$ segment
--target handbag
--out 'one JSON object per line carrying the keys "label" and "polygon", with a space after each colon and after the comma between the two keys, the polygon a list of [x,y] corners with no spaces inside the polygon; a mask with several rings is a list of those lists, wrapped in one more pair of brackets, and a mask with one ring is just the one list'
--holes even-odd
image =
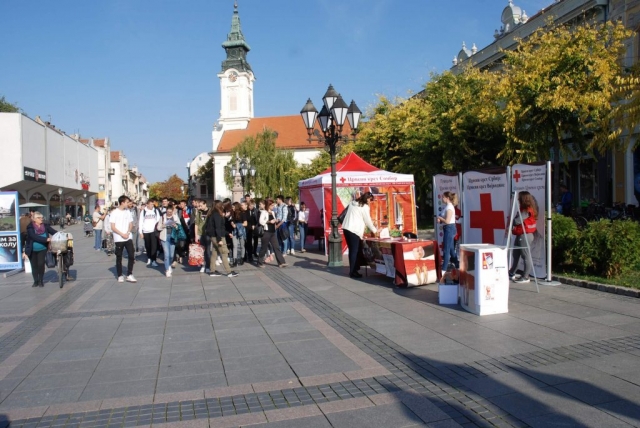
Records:
{"label": "handbag", "polygon": [[285,225],[284,225],[279,228],[278,232],[281,239],[283,241],[287,240],[290,236],[290,234],[287,226]]}
{"label": "handbag", "polygon": [[57,264],[56,261],[56,259],[52,251],[48,250],[47,251],[45,258],[45,263],[48,269],[49,268],[55,268]]}
{"label": "handbag", "polygon": [[255,229],[254,232],[255,236],[262,238],[264,235],[265,230],[263,225],[259,224],[258,224]]}
{"label": "handbag", "polygon": [[201,266],[204,262],[204,249],[201,245],[193,243],[189,245],[189,255],[188,264],[191,266]]}
{"label": "handbag", "polygon": [[349,206],[347,206],[341,213],[337,218],[339,223],[340,224],[342,224],[344,222],[347,212],[349,208]]}

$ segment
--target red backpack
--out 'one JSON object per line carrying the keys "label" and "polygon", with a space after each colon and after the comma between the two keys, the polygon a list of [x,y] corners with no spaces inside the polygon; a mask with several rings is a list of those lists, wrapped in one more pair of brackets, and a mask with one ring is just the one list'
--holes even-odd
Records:
{"label": "red backpack", "polygon": [[532,234],[536,232],[537,228],[537,221],[534,215],[532,208],[527,208],[527,210],[529,217],[523,221],[523,223],[518,225],[514,225],[512,231],[515,236],[522,235],[526,231],[527,234]]}

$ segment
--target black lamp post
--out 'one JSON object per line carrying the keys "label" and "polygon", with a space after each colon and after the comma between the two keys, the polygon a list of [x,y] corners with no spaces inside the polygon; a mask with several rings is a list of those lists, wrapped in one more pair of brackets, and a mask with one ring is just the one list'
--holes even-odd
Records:
{"label": "black lamp post", "polygon": [[[332,195],[331,232],[328,242],[329,255],[328,266],[333,267],[342,266],[342,238],[339,233],[338,224],[336,177],[336,153],[338,145],[342,142],[353,140],[357,132],[361,113],[353,100],[348,107],[340,95],[336,92],[331,84],[328,89],[323,98],[323,106],[319,114],[309,98],[301,111],[301,115],[308,133],[308,142],[317,141],[322,142],[329,148],[331,159],[331,183]],[[352,135],[343,135],[343,127],[347,119],[352,130]],[[323,135],[316,131],[314,133],[316,118]]]}

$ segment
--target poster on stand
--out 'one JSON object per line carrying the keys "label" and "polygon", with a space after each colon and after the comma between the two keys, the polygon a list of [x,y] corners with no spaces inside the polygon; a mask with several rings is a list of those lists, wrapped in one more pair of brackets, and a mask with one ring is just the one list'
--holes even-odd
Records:
{"label": "poster on stand", "polygon": [[[545,212],[547,169],[546,164],[516,164],[511,169],[511,188],[513,192],[517,191],[519,192],[526,191],[532,194],[536,206],[536,210],[538,214],[537,223],[537,228],[531,248],[531,252],[535,277],[542,278],[546,277],[546,257],[545,234],[546,230],[545,219]],[[521,259],[519,269],[525,268]],[[514,236],[511,240],[515,240]]]}
{"label": "poster on stand", "polygon": [[19,221],[17,212],[18,204],[18,192],[0,192],[0,270],[9,270],[20,269],[23,267],[22,262],[22,252],[19,225]]}
{"label": "poster on stand", "polygon": [[499,168],[491,171],[470,171],[463,174],[463,198],[464,202],[463,209],[463,235],[465,244],[492,244],[505,247],[507,236],[505,232],[508,225],[508,217],[510,210],[510,201],[506,168]]}
{"label": "poster on stand", "polygon": [[[462,213],[461,208],[462,195],[460,191],[460,184],[458,174],[439,174],[434,176],[434,187],[433,191],[434,199],[434,215],[439,216],[444,216],[443,211],[445,207],[442,202],[442,196],[444,192],[448,192],[455,193],[458,197],[459,202],[457,207],[455,205],[456,227],[457,231],[456,240],[460,240],[462,237],[462,230],[461,217]],[[444,225],[438,223],[436,237],[441,258],[443,255],[443,238],[444,234],[443,229]]]}

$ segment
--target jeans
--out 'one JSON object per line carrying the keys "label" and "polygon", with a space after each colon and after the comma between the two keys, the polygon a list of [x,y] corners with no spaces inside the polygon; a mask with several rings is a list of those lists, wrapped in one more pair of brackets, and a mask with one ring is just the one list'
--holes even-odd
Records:
{"label": "jeans", "polygon": [[211,246],[211,239],[206,235],[202,235],[200,238],[200,245],[202,245],[204,249],[204,266],[206,267],[210,266],[211,260],[212,251]]}
{"label": "jeans", "polygon": [[171,239],[166,239],[168,240],[162,241],[161,240],[164,253],[164,261],[165,271],[169,271],[173,258],[175,250],[175,243],[172,243]]}
{"label": "jeans", "polygon": [[357,266],[357,260],[360,249],[362,239],[357,235],[346,229],[343,229],[343,233],[347,244],[349,255],[349,274],[352,275],[356,273],[359,269],[359,266]]}
{"label": "jeans", "polygon": [[295,245],[295,225],[292,221],[291,223],[288,223],[289,236],[288,240],[288,244],[289,250],[294,251]]}
{"label": "jeans", "polygon": [[448,224],[443,227],[443,258],[442,271],[446,271],[451,260],[457,268],[459,265],[458,258],[455,251],[455,247],[454,238],[457,232],[456,225],[454,224]]}
{"label": "jeans", "polygon": [[530,249],[532,245],[534,240],[534,234],[523,234],[521,235],[517,235],[514,242],[514,247],[522,247],[520,248],[514,248],[512,251],[512,266],[509,272],[511,276],[516,272],[521,257],[522,257],[524,265],[523,273],[522,278],[529,278],[532,267],[530,263],[529,263],[531,256],[529,249],[527,247],[527,243],[525,240],[525,235]]}
{"label": "jeans", "polygon": [[281,253],[277,244],[277,239],[275,233],[271,232],[265,231],[262,240],[260,252],[258,258],[258,263],[263,263],[264,258],[270,243],[273,248],[275,254],[278,265],[284,264],[285,262],[282,253]]}
{"label": "jeans", "polygon": [[151,232],[149,233],[143,233],[146,255],[147,253],[148,260],[152,261],[156,261],[157,240],[155,232]]}
{"label": "jeans", "polygon": [[102,247],[102,229],[93,229],[94,235],[94,249],[99,251]]}
{"label": "jeans", "polygon": [[126,249],[128,256],[128,275],[132,275],[133,271],[133,267],[135,262],[135,253],[133,247],[133,243],[131,239],[129,239],[123,242],[115,242],[116,268],[118,278],[123,275],[122,262],[123,250]]}
{"label": "jeans", "polygon": [[[245,237],[240,235],[240,236],[234,234],[232,240],[233,238],[233,250],[234,254],[232,254],[232,258],[234,258],[239,261],[243,259],[244,258],[245,248]],[[235,257],[233,257],[234,255],[235,253]]]}
{"label": "jeans", "polygon": [[32,269],[32,275],[34,279],[34,282],[39,282],[43,281],[43,279],[45,272],[45,259],[47,250],[37,251],[32,251],[30,257],[30,261]]}
{"label": "jeans", "polygon": [[303,250],[305,249],[305,242],[307,234],[307,224],[305,223],[301,223],[299,224],[300,242],[300,249]]}
{"label": "jeans", "polygon": [[211,245],[208,247],[213,248],[210,257],[210,271],[213,272],[215,271],[215,261],[212,256],[214,251],[219,255],[222,261],[222,264],[227,274],[231,272],[231,268],[229,264],[228,256],[229,252],[225,239],[220,240],[222,241],[216,242],[215,239],[211,241]]}
{"label": "jeans", "polygon": [[138,252],[139,250],[139,234],[137,230],[132,230],[132,238],[134,246],[135,251]]}

